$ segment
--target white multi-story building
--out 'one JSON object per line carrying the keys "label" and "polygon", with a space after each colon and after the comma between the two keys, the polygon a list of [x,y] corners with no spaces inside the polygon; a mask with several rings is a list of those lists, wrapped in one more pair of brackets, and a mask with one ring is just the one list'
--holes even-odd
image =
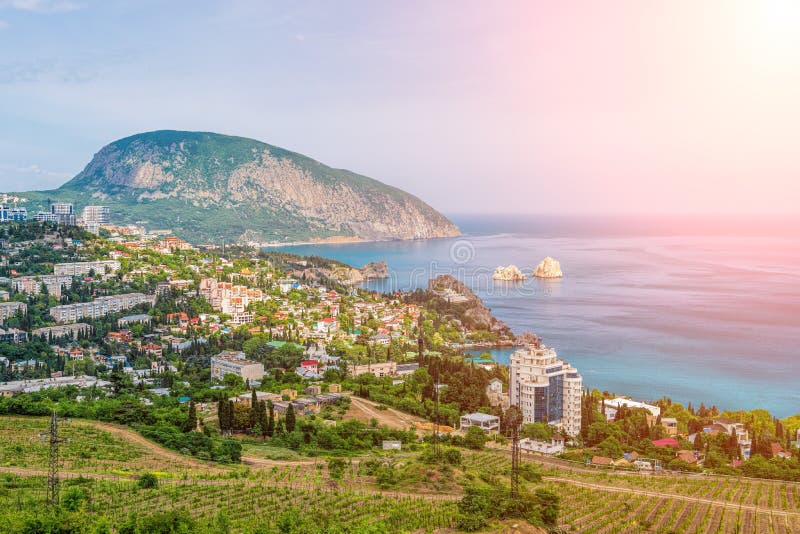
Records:
{"label": "white multi-story building", "polygon": [[71,289],[74,277],[65,275],[40,275],[38,276],[26,276],[14,278],[10,281],[14,291],[24,293],[30,295],[38,295],[41,291],[42,284],[46,287],[48,292],[56,298],[61,298],[62,292],[62,286]]}
{"label": "white multi-story building", "polygon": [[522,413],[524,423],[540,422],[554,425],[571,437],[580,434],[582,379],[577,370],[559,358],[554,350],[548,347],[531,345],[515,352],[510,359],[510,376],[509,385],[510,405],[519,407]]}
{"label": "white multi-story building", "polygon": [[98,225],[108,225],[110,222],[110,209],[106,206],[89,205],[84,208],[82,212],[82,218],[85,223],[95,223]]}
{"label": "white multi-story building", "polygon": [[235,285],[229,282],[220,282],[212,278],[201,279],[199,286],[199,292],[209,303],[214,309],[226,314],[235,315],[243,320],[246,319],[246,312],[248,305],[252,302],[261,302],[265,300],[266,296],[262,290],[241,285]]}
{"label": "white multi-story building", "polygon": [[80,276],[86,275],[93,270],[96,274],[101,275],[115,272],[120,269],[121,263],[116,260],[101,260],[97,261],[82,262],[66,263],[59,263],[54,265],[54,275]]}
{"label": "white multi-story building", "polygon": [[39,212],[34,215],[34,221],[45,222],[58,223],[59,219],[58,215],[47,212]]}
{"label": "white multi-story building", "polygon": [[151,295],[147,295],[140,293],[130,293],[124,294],[100,297],[88,302],[56,306],[51,308],[49,313],[57,323],[72,323],[82,318],[94,318],[103,316],[121,311],[143,303],[147,303],[151,305],[155,304],[155,297]]}
{"label": "white multi-story building", "polygon": [[74,225],[76,221],[73,204],[65,202],[55,202],[50,205],[51,210],[51,214],[57,216],[57,222],[60,224]]}
{"label": "white multi-story building", "polygon": [[236,351],[225,351],[211,358],[211,378],[221,379],[227,374],[235,374],[246,380],[261,380],[265,373],[263,364],[255,361],[247,360],[244,352]]}

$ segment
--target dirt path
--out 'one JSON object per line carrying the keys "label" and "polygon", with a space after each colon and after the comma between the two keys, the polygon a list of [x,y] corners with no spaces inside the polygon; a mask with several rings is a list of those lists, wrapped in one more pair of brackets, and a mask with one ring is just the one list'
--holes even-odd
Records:
{"label": "dirt path", "polygon": [[144,437],[135,431],[123,426],[108,423],[89,421],[82,421],[85,423],[104,431],[118,436],[142,446],[149,452],[169,461],[176,462],[176,464],[216,471],[222,471],[219,467],[212,463],[208,462],[204,462],[181,454],[166,448]]}
{"label": "dirt path", "polygon": [[389,428],[405,430],[413,426],[415,422],[425,422],[425,420],[419,417],[407,414],[391,408],[384,410],[377,410],[377,404],[371,401],[354,396],[350,396],[351,402],[346,417],[355,419],[367,423],[373,418],[377,420],[379,424],[388,426]]}

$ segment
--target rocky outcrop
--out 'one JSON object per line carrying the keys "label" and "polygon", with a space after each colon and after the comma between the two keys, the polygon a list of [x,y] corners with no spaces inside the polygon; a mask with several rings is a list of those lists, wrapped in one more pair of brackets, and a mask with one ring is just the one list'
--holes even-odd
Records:
{"label": "rocky outcrop", "polygon": [[384,261],[366,263],[360,270],[362,275],[365,280],[380,279],[388,278],[388,264]]}
{"label": "rocky outcrop", "polygon": [[84,205],[101,202],[110,207],[116,223],[143,221],[148,227],[173,229],[178,236],[193,242],[237,241],[244,244],[337,239],[383,240],[436,238],[460,235],[458,228],[444,216],[416,197],[370,178],[345,170],[332,168],[303,155],[250,139],[203,132],[157,131],[132,136],[113,142],[100,150],[82,172],[58,190],[36,193],[39,202],[47,198],[72,201],[79,211]]}
{"label": "rocky outcrop", "polygon": [[356,268],[345,264],[337,263],[333,263],[322,266],[308,266],[307,268],[294,270],[292,275],[304,280],[313,280],[317,281],[327,279],[349,286],[358,286],[369,280],[388,278],[388,264],[384,261],[367,263],[363,268]]}
{"label": "rocky outcrop", "polygon": [[517,281],[524,280],[525,276],[519,268],[512,264],[507,267],[498,266],[495,270],[492,276],[493,280],[508,281]]}
{"label": "rocky outcrop", "polygon": [[440,275],[428,281],[428,292],[434,297],[448,304],[445,309],[466,326],[475,329],[485,329],[497,333],[507,333],[511,330],[504,322],[494,317],[490,309],[485,306],[483,302],[471,289],[451,275]]}
{"label": "rocky outcrop", "polygon": [[534,277],[543,278],[561,278],[563,275],[559,262],[548,256],[537,265],[532,274]]}

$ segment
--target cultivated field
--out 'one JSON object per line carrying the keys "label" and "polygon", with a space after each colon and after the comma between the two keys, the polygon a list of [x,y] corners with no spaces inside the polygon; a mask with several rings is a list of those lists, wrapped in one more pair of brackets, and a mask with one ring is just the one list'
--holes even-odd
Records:
{"label": "cultivated field", "polygon": [[[73,421],[62,426],[63,436],[71,440],[62,446],[62,491],[75,484],[86,494],[85,513],[106,516],[117,526],[133,511],[143,515],[158,511],[186,509],[202,526],[228,522],[232,531],[253,532],[260,528],[276,528],[283,511],[313,514],[318,525],[323,525],[326,517],[352,529],[386,532],[453,530],[460,482],[487,476],[506,478],[510,465],[506,451],[463,452],[463,469],[454,470],[455,478],[443,493],[435,484],[401,485],[401,490],[381,491],[373,478],[361,474],[358,467],[363,458],[353,458],[340,481],[332,481],[324,458],[306,458],[266,446],[245,445],[243,465],[223,466],[201,462],[165,449],[122,427],[87,421]],[[566,468],[537,463],[537,469],[544,477],[542,484],[562,497],[559,523],[565,531],[592,533],[728,533],[766,534],[800,532],[800,485],[779,482],[696,476],[646,476]],[[3,417],[0,422],[0,510],[38,509],[45,505],[47,447],[37,436],[47,428],[47,418]],[[158,488],[138,488],[137,475],[152,471],[159,476]],[[405,452],[395,457],[401,465],[414,455]]]}

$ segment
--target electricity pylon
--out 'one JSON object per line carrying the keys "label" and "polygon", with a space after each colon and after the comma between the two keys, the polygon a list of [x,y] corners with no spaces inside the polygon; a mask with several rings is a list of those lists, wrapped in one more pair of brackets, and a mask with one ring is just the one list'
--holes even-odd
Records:
{"label": "electricity pylon", "polygon": [[67,440],[59,437],[58,431],[59,419],[55,410],[53,411],[50,422],[49,430],[39,435],[45,443],[49,443],[49,471],[48,476],[47,499],[48,505],[52,507],[58,505],[59,499],[59,493],[58,489],[59,483],[59,445]]}

